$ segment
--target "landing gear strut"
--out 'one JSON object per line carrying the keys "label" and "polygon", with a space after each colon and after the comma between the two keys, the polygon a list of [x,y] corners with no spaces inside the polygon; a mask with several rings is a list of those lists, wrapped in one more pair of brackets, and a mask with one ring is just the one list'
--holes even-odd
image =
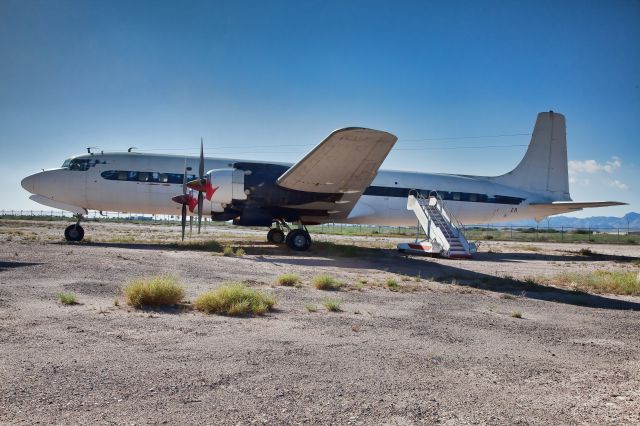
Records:
{"label": "landing gear strut", "polygon": [[310,235],[302,223],[303,222],[299,222],[298,228],[290,231],[287,235],[285,241],[288,247],[294,250],[299,251],[305,251],[309,249],[311,245],[311,239]]}
{"label": "landing gear strut", "polygon": [[84,236],[84,229],[80,226],[80,222],[83,217],[81,213],[74,216],[78,219],[77,220],[76,224],[70,225],[65,229],[64,234],[66,240],[73,242],[78,242],[82,240]]}
{"label": "landing gear strut", "polygon": [[288,226],[282,221],[279,220],[274,223],[277,223],[275,227],[270,229],[267,235],[267,240],[272,243],[277,244],[281,244],[285,242],[285,235],[282,229],[285,226],[288,230]]}

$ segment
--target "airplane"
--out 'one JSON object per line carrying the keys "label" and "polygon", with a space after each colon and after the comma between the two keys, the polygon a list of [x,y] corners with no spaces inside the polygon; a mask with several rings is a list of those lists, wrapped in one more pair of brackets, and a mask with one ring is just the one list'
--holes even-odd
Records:
{"label": "airplane", "polygon": [[364,224],[410,226],[416,224],[416,216],[406,208],[408,195],[414,191],[426,194],[436,191],[456,218],[464,224],[479,224],[528,219],[542,220],[547,216],[590,208],[627,204],[613,201],[573,202],[569,192],[565,116],[549,110],[538,114],[529,146],[522,160],[512,171],[497,177],[378,170],[398,139],[388,132],[358,127],[337,129],[295,164],[204,157],[202,139],[199,157],[128,152],[91,152],[69,158],[58,168],[45,170],[22,179],[22,187],[32,194],[30,199],[41,204],[75,213],[78,222],[65,228],[66,241],[81,241],[85,235],[79,221],[91,210],[174,215],[181,214],[183,240],[187,215],[198,217],[198,231],[204,214],[217,221],[232,221],[234,225],[268,227],[267,240],[277,244],[286,243],[292,250],[308,250],[312,241],[306,225],[326,223]]}

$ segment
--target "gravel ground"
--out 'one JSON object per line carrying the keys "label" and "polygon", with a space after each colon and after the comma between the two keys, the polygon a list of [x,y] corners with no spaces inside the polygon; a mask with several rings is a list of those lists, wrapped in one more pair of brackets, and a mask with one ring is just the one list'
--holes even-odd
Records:
{"label": "gravel ground", "polygon": [[[90,243],[67,244],[60,241],[64,223],[0,221],[0,423],[110,424],[245,424],[250,423],[291,424],[640,424],[640,298],[583,294],[524,281],[529,277],[552,276],[559,271],[612,270],[638,270],[639,246],[590,246],[602,256],[590,257],[574,253],[585,245],[485,243],[474,261],[403,257],[388,248],[397,241],[383,238],[318,236],[311,252],[297,255],[263,242],[265,232],[210,227],[201,238],[246,248],[244,257],[225,257],[204,248],[168,246],[180,232],[177,228],[91,223],[85,226]],[[131,278],[162,273],[177,274],[186,287],[188,299],[229,280],[242,280],[277,297],[277,311],[262,317],[230,318],[183,310],[137,311],[125,305],[119,289]],[[330,273],[347,283],[346,289],[335,293],[316,290],[308,282],[320,272]],[[280,273],[297,272],[305,282],[301,288],[275,287],[274,280]],[[60,291],[75,292],[81,304],[63,307],[54,296]],[[320,304],[325,297],[341,298],[343,313],[328,312]],[[384,284],[390,277],[399,283],[400,291],[390,291]],[[319,307],[315,314],[304,309],[310,303]],[[514,311],[522,312],[522,319],[511,317]],[[360,290],[353,284],[366,279]]]}

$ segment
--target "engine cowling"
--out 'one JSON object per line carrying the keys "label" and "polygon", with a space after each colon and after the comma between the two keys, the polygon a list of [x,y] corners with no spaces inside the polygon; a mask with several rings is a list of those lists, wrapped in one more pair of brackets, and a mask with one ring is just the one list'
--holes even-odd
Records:
{"label": "engine cowling", "polygon": [[245,171],[233,168],[215,169],[207,172],[206,177],[210,182],[212,194],[210,199],[212,206],[217,204],[223,206],[232,204],[234,200],[246,200],[247,196],[245,193],[244,181]]}

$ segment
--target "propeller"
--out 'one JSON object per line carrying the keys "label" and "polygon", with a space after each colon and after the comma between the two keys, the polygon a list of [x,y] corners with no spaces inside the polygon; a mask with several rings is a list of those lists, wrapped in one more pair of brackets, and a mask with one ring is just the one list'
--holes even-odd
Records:
{"label": "propeller", "polygon": [[200,156],[199,163],[198,178],[186,183],[186,186],[198,192],[197,202],[198,210],[198,233],[201,233],[201,228],[203,205],[205,196],[210,201],[214,191],[212,188],[211,182],[205,177],[203,148],[203,140],[201,137]]}
{"label": "propeller", "polygon": [[[203,207],[203,191],[198,190],[198,234],[200,234],[201,230],[202,213]],[[199,178],[201,182],[204,178],[204,166],[203,143],[203,139],[201,138],[200,156],[199,169]]]}
{"label": "propeller", "polygon": [[187,180],[187,173],[188,169],[186,165],[186,159],[185,162],[185,168],[183,178],[183,193],[180,195],[171,198],[173,201],[182,205],[181,212],[181,231],[182,241],[184,241],[186,224],[187,208],[192,212],[195,206],[194,201],[193,195],[188,193]]}

